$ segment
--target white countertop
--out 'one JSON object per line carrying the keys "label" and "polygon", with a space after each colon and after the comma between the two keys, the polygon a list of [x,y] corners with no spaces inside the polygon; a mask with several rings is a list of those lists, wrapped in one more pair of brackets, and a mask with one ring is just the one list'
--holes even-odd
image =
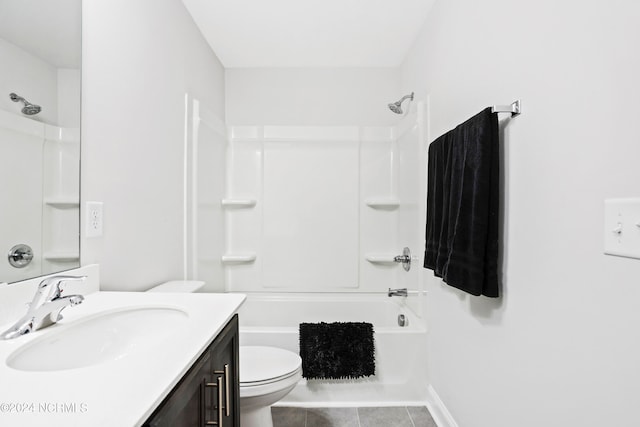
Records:
{"label": "white countertop", "polygon": [[[161,402],[231,318],[246,297],[241,294],[105,292],[104,292],[97,292],[86,296],[83,304],[63,310],[64,318],[55,325],[12,340],[0,341],[0,425],[25,427],[32,426],[87,426],[124,427],[141,425]],[[168,332],[164,339],[130,352],[123,357],[91,366],[67,370],[32,372],[13,369],[6,364],[7,358],[20,347],[51,332],[58,332],[78,321],[100,312],[137,307],[168,307],[181,310],[189,314],[176,330]],[[1,325],[2,332],[11,325]]]}

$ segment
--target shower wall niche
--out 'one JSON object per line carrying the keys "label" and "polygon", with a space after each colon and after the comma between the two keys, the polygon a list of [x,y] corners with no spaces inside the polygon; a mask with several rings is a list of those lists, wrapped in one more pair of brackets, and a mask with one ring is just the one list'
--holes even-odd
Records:
{"label": "shower wall niche", "polygon": [[402,286],[417,290],[419,260],[408,274],[393,259],[407,245],[421,258],[422,235],[420,206],[424,132],[422,105],[418,106],[396,126],[233,126],[229,128],[226,198],[221,202],[225,212],[226,234],[226,253],[222,256],[227,290],[249,292],[381,292],[390,287]]}

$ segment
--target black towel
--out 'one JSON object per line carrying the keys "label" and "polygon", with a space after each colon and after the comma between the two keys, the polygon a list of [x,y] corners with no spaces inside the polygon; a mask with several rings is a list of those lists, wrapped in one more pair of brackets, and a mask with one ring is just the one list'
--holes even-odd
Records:
{"label": "black towel", "polygon": [[333,379],[356,378],[374,375],[375,371],[373,324],[361,322],[344,322],[322,323],[301,323],[299,328],[300,336],[300,355],[302,359],[303,377],[310,379]]}
{"label": "black towel", "polygon": [[424,267],[433,270],[435,275],[442,278],[445,283],[477,296],[499,297],[498,274],[498,259],[499,161],[499,137],[497,116],[490,107],[433,141],[429,146],[428,167],[427,217]]}

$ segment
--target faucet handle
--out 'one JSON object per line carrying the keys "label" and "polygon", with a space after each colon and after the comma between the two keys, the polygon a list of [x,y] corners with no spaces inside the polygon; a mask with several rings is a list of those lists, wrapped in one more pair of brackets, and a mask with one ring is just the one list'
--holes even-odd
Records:
{"label": "faucet handle", "polygon": [[61,289],[61,285],[66,282],[73,281],[84,281],[87,276],[56,275],[43,280],[39,285],[39,289],[43,290],[50,286],[52,287],[49,293],[48,300],[52,300],[61,297],[63,289]]}

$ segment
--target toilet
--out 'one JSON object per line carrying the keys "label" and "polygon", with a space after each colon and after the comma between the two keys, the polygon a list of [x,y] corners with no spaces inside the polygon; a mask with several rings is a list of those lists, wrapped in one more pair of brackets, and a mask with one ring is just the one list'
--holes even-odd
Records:
{"label": "toilet", "polygon": [[239,356],[240,372],[240,399],[241,427],[273,427],[271,412],[271,406],[292,391],[302,377],[302,361],[299,355],[290,351],[274,347],[258,346],[240,346]]}
{"label": "toilet", "polygon": [[[239,346],[239,362],[241,427],[273,427],[271,412],[271,405],[279,401],[293,389],[302,377],[302,361],[299,355],[293,352],[279,348],[263,346]],[[176,280],[163,283],[148,290],[147,292],[184,293],[196,292],[204,286],[205,282],[188,280]]]}

